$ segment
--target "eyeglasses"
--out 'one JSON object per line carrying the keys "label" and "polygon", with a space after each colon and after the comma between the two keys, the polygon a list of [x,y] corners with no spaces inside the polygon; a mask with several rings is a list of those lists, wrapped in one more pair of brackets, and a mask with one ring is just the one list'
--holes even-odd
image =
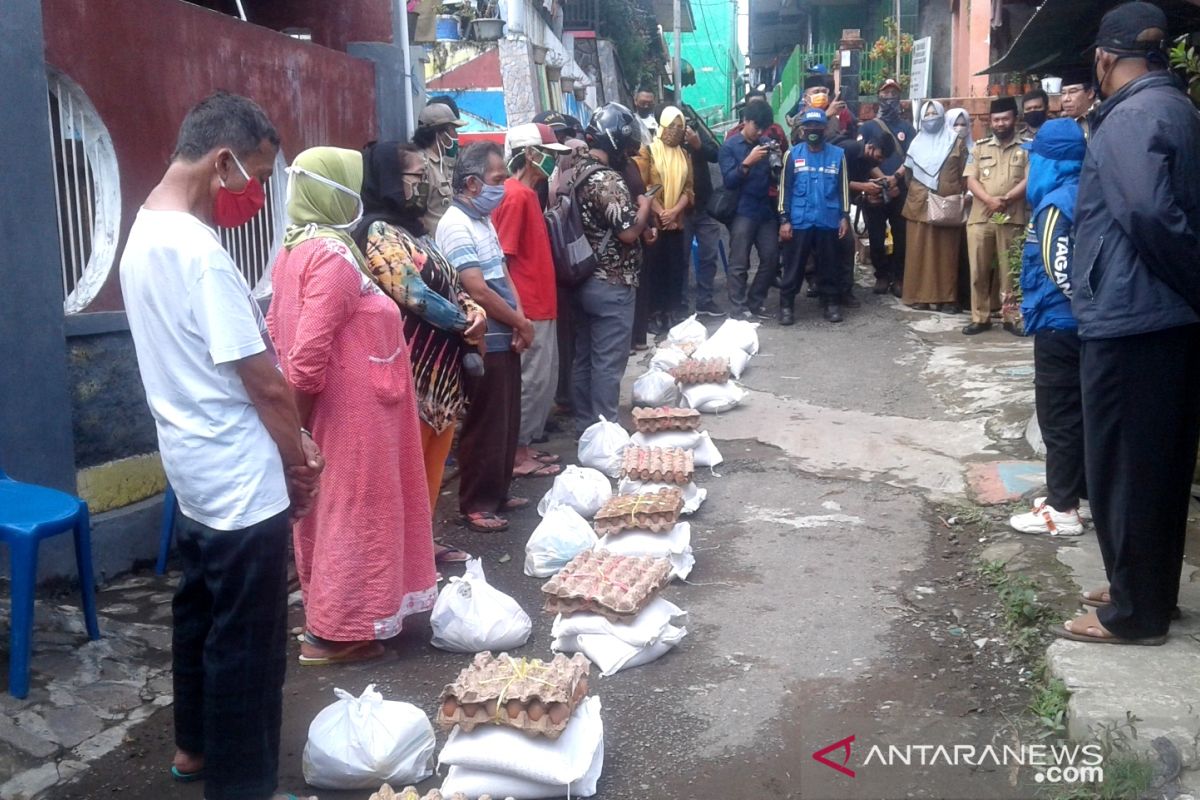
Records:
{"label": "eyeglasses", "polygon": [[1073,95],[1085,93],[1085,88],[1081,85],[1075,85],[1077,86],[1063,87],[1062,90],[1062,95]]}

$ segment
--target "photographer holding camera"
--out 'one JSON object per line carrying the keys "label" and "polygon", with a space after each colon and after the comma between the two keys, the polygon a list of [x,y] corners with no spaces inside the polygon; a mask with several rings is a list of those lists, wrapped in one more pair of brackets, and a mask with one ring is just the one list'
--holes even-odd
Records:
{"label": "photographer holding camera", "polygon": [[[730,265],[728,279],[731,317],[747,318],[752,314],[761,318],[769,318],[765,308],[766,296],[778,272],[779,263],[777,194],[773,196],[772,188],[776,188],[782,167],[782,147],[765,134],[774,123],[772,108],[765,101],[750,101],[745,107],[741,133],[730,137],[721,147],[718,159],[725,188],[738,193],[737,211],[731,226]],[[758,252],[759,266],[749,287],[750,251],[753,246]]]}

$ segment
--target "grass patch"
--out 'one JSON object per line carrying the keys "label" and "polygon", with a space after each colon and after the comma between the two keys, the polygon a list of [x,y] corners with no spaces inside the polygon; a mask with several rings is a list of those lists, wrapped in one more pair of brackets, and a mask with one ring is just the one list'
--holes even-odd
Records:
{"label": "grass patch", "polygon": [[1039,668],[1040,680],[1034,691],[1031,701],[1027,708],[1037,719],[1043,729],[1040,738],[1066,735],[1066,715],[1070,693],[1060,679],[1046,677],[1044,665]]}
{"label": "grass patch", "polygon": [[980,568],[981,575],[991,587],[995,589],[1001,602],[1005,630],[1009,634],[1011,647],[1028,656],[1045,637],[1041,626],[1052,616],[1053,608],[1039,601],[1037,584],[1026,576],[1007,572],[1003,561],[984,562]]}

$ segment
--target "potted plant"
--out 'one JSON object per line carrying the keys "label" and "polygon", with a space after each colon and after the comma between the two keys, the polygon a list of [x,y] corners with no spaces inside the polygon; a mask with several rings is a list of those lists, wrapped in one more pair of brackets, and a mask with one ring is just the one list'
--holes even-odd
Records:
{"label": "potted plant", "polygon": [[1001,96],[1003,89],[1002,85],[994,79],[989,82],[988,91],[988,96],[995,97]]}
{"label": "potted plant", "polygon": [[575,80],[573,77],[564,76],[560,78],[560,85],[563,92],[572,92],[574,88]]}
{"label": "potted plant", "polygon": [[588,86],[586,83],[577,83],[574,88],[574,95],[576,100],[581,103],[585,102],[587,98]]}
{"label": "potted plant", "polygon": [[532,59],[534,64],[539,65],[545,64],[548,52],[548,48],[542,45],[536,44],[531,44]]}
{"label": "potted plant", "polygon": [[1016,96],[1022,93],[1023,85],[1023,78],[1020,73],[1013,73],[1009,75],[1005,93],[1009,96]]}
{"label": "potted plant", "polygon": [[436,40],[441,41],[456,41],[461,39],[462,23],[473,14],[473,8],[469,8],[469,3],[456,4],[444,2],[439,6],[436,21]]}
{"label": "potted plant", "polygon": [[502,36],[505,23],[499,17],[496,2],[492,0],[484,5],[482,9],[470,22],[472,38],[478,41],[498,41]]}

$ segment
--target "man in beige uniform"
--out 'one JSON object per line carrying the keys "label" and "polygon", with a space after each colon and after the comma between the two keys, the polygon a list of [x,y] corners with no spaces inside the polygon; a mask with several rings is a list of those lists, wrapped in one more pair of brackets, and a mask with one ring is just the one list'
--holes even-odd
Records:
{"label": "man in beige uniform", "polygon": [[1087,117],[1096,104],[1096,93],[1093,85],[1094,71],[1092,65],[1071,67],[1063,69],[1061,95],[1063,116],[1075,119],[1084,131],[1085,138],[1090,138],[1090,124]]}
{"label": "man in beige uniform", "polygon": [[434,236],[438,223],[449,207],[453,197],[451,182],[459,149],[458,128],[467,124],[459,119],[451,107],[442,103],[431,103],[421,111],[413,141],[420,149],[424,162],[425,181],[429,184],[427,210],[422,220],[428,234]]}
{"label": "man in beige uniform", "polygon": [[[962,330],[965,335],[975,335],[991,328],[990,313],[1001,301],[1001,290],[1010,291],[1012,281],[1007,264],[1009,248],[1028,221],[1028,210],[1025,198],[1027,153],[1020,145],[1026,139],[1016,134],[1016,100],[1010,96],[992,101],[990,121],[993,135],[977,142],[972,152],[973,159],[964,172],[968,187],[974,197],[967,225],[967,237],[971,276],[971,322]],[[1005,319],[1004,329],[1019,334],[1014,322]],[[1001,214],[1003,221],[992,221]]]}

